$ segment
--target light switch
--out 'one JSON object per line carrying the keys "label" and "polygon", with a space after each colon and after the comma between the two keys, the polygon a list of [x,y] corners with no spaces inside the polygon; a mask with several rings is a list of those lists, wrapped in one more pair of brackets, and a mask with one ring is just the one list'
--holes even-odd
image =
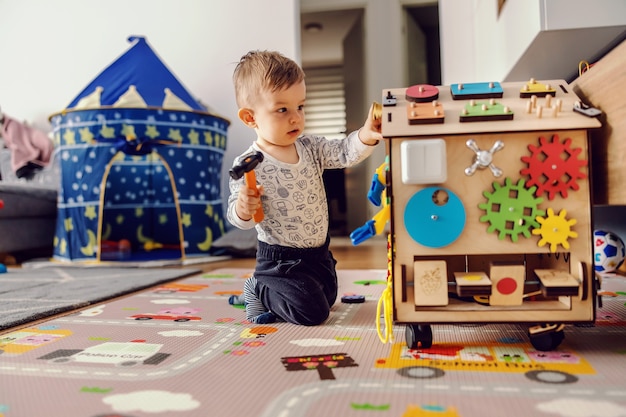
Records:
{"label": "light switch", "polygon": [[446,147],[444,139],[425,139],[421,140],[405,140],[401,145],[401,160],[402,182],[405,184],[436,184],[445,182],[447,178],[446,155]]}

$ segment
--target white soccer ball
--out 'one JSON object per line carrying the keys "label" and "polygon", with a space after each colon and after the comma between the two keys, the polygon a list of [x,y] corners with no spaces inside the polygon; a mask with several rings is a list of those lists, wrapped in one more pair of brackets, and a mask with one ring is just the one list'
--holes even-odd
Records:
{"label": "white soccer ball", "polygon": [[600,272],[612,272],[619,268],[624,261],[626,254],[626,248],[624,243],[621,238],[617,235],[615,233],[603,230],[595,230],[593,238],[594,252],[594,263],[595,271]]}

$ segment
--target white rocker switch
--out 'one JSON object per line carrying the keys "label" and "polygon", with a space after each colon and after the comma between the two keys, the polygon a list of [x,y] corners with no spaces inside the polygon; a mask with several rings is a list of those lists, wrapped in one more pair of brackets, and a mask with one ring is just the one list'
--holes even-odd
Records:
{"label": "white rocker switch", "polygon": [[446,155],[446,145],[444,139],[425,139],[421,140],[406,140],[401,143],[401,166],[402,180],[403,184],[436,184],[445,182],[447,178]]}

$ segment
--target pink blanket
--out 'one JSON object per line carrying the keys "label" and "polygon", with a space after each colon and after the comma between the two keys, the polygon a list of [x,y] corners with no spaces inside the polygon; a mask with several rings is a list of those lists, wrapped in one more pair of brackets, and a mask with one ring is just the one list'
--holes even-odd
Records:
{"label": "pink blanket", "polygon": [[5,115],[1,127],[1,136],[4,138],[6,146],[12,151],[11,160],[12,169],[16,172],[29,165],[33,164],[41,167],[45,166],[49,163],[54,147],[47,134],[39,130],[28,126]]}

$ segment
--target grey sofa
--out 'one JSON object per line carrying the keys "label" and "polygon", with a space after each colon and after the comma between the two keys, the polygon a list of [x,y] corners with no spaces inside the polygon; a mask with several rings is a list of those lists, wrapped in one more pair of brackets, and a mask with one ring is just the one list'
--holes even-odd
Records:
{"label": "grey sofa", "polygon": [[57,209],[58,177],[58,167],[53,163],[36,174],[32,180],[18,179],[10,168],[10,152],[7,148],[2,149],[0,144],[0,199],[3,203],[0,209],[0,253],[7,253],[11,254],[16,252],[52,248],[56,225]]}

